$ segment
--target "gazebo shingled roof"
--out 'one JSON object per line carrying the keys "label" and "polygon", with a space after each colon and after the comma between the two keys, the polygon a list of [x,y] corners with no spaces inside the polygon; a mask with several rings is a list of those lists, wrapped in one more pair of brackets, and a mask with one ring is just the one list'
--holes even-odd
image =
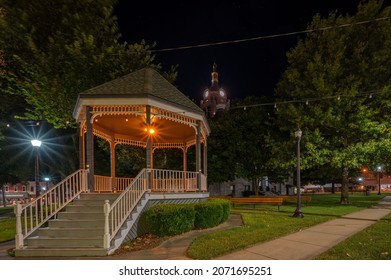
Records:
{"label": "gazebo shingled roof", "polygon": [[203,113],[202,109],[199,107],[156,71],[150,68],[144,68],[103,84],[87,90],[79,94],[79,98],[105,98],[112,97],[110,98],[121,97],[141,97],[152,96],[163,101],[178,105],[194,112]]}

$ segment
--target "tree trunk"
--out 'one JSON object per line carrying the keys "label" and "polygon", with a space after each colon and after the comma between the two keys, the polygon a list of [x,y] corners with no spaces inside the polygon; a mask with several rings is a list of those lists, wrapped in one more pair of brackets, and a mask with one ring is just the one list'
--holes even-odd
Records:
{"label": "tree trunk", "polygon": [[4,186],[1,186],[1,191],[2,189],[1,193],[2,191],[2,202],[5,208],[7,206],[6,203],[5,190]]}
{"label": "tree trunk", "polygon": [[335,184],[336,183],[332,182],[332,186],[331,191],[332,194],[335,194]]}
{"label": "tree trunk", "polygon": [[252,180],[253,189],[255,193],[255,196],[258,196],[259,194],[259,192],[258,181],[256,177],[253,177]]}
{"label": "tree trunk", "polygon": [[349,173],[348,168],[344,167],[342,175],[342,179],[341,196],[341,204],[349,204],[349,187],[348,183]]}

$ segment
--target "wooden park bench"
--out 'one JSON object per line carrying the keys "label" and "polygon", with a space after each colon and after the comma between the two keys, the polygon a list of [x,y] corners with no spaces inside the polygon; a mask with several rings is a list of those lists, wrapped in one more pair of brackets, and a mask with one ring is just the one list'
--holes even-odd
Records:
{"label": "wooden park bench", "polygon": [[271,196],[269,197],[255,197],[231,198],[231,201],[234,208],[235,208],[235,205],[249,204],[253,205],[254,210],[255,209],[255,205],[260,204],[272,205],[276,205],[278,206],[278,210],[280,210],[280,206],[281,206],[284,200],[282,197],[276,196],[275,197]]}

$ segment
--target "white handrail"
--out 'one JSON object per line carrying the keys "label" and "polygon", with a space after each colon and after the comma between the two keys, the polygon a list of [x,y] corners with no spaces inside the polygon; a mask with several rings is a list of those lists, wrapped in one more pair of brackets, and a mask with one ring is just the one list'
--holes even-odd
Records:
{"label": "white handrail", "polygon": [[104,248],[107,249],[110,247],[111,240],[113,239],[143,195],[147,190],[147,182],[149,174],[148,169],[143,169],[131,183],[110,206],[109,201],[105,201],[104,210],[105,217],[104,236]]}
{"label": "white handrail", "polygon": [[22,207],[19,203],[15,206],[16,226],[15,246],[17,250],[24,246],[24,240],[73,200],[81,193],[87,190],[87,170],[81,169],[70,175],[58,184],[46,192],[41,195],[33,201]]}

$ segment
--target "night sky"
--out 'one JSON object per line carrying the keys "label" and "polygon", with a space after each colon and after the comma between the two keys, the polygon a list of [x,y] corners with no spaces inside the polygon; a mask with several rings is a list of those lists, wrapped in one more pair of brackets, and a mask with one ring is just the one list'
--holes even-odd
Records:
{"label": "night sky", "polygon": [[[355,14],[359,0],[263,0],[231,1],[205,0],[193,1],[136,1],[120,0],[117,12],[120,30],[125,40],[130,43],[140,42],[143,38],[149,44],[156,42],[155,50],[177,47],[242,39],[304,30],[311,21],[314,14],[319,13],[324,17],[336,10],[343,14]],[[286,67],[286,52],[295,46],[298,36],[292,36],[252,41],[248,42],[162,52],[156,52],[156,62],[161,62],[165,70],[172,65],[178,65],[178,78],[176,85],[185,94],[199,103],[203,90],[210,85],[212,66],[214,62],[218,65],[219,78],[220,84],[227,92],[230,99],[241,98],[248,95],[265,96],[272,96],[276,85]],[[389,6],[391,1],[386,1]]]}

